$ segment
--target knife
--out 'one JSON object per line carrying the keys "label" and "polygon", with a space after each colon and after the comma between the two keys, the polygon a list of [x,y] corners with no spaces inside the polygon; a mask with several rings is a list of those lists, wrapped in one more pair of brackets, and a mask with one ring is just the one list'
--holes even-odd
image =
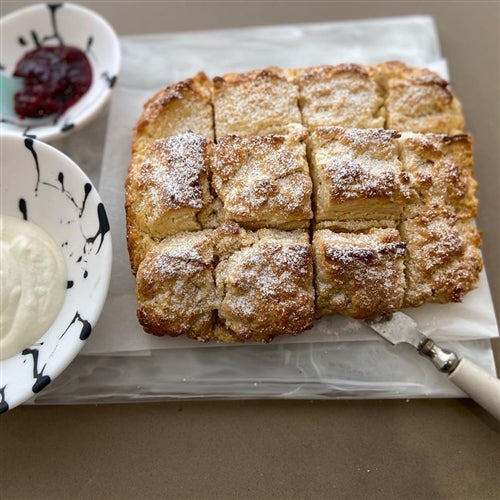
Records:
{"label": "knife", "polygon": [[430,359],[436,368],[447,375],[448,379],[475,401],[500,421],[500,380],[491,375],[466,358],[461,358],[451,351],[442,348],[431,339],[427,337],[419,330],[415,321],[401,311],[364,322],[368,326],[393,345],[407,343],[413,346],[422,355]]}

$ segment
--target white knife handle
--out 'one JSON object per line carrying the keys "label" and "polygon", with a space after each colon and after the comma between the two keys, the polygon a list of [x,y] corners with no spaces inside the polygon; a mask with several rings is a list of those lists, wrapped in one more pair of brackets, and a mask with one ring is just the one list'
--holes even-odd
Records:
{"label": "white knife handle", "polygon": [[459,360],[458,364],[448,376],[450,380],[467,394],[475,401],[499,420],[500,420],[500,380],[491,375],[469,360],[464,358]]}
{"label": "white knife handle", "polygon": [[447,374],[449,379],[475,401],[499,420],[500,420],[500,380],[491,375],[466,358],[459,359],[457,355],[451,351],[442,348],[431,339],[426,337],[421,343],[418,349],[419,353],[431,360],[437,369]]}

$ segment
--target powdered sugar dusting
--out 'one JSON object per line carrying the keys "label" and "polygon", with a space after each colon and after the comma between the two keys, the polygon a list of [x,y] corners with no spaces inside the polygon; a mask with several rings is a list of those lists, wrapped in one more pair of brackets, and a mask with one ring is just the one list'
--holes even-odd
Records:
{"label": "powdered sugar dusting", "polygon": [[354,262],[363,261],[368,263],[374,260],[378,256],[395,256],[396,258],[400,258],[404,256],[406,246],[404,242],[395,242],[378,245],[373,239],[370,243],[367,242],[369,246],[365,247],[349,246],[351,247],[328,247],[325,252],[326,258],[332,261],[340,262],[344,265],[348,266],[353,264]]}
{"label": "powdered sugar dusting", "polygon": [[[313,133],[311,145],[313,165],[319,182],[327,186],[330,198],[337,204],[345,201],[358,199],[381,198],[391,201],[402,196],[403,189],[400,181],[401,165],[398,156],[397,132],[377,129],[346,129],[338,127],[323,127],[318,129]],[[326,205],[330,200],[317,198],[317,203]],[[370,219],[378,216],[369,214]]]}
{"label": "powdered sugar dusting", "polygon": [[148,203],[153,209],[167,206],[173,209],[184,207],[199,209],[203,208],[203,192],[200,179],[201,174],[207,172],[207,148],[209,143],[206,139],[191,132],[186,133],[155,141],[152,146],[150,159],[143,165],[140,175],[140,182],[146,189],[148,193]]}
{"label": "powdered sugar dusting", "polygon": [[350,161],[333,160],[330,164],[325,165],[324,170],[326,176],[330,181],[330,196],[338,202],[347,200],[363,198],[391,198],[396,191],[397,187],[395,173],[389,170],[385,170],[378,172],[364,168],[358,162]]}
{"label": "powdered sugar dusting", "polygon": [[269,242],[263,245],[247,249],[242,257],[242,264],[238,271],[237,284],[244,289],[253,289],[264,297],[275,298],[297,286],[297,282],[304,279],[310,272],[310,252],[309,245],[303,245],[297,244],[288,246],[284,246],[277,242]]}
{"label": "powdered sugar dusting", "polygon": [[307,242],[303,242],[305,233],[300,236],[292,232],[288,238],[282,233],[273,233],[277,236],[271,236],[263,230],[256,233],[261,237],[257,243],[234,254],[230,257],[218,279],[225,282],[225,293],[219,313],[224,321],[237,335],[258,334],[260,339],[269,339],[280,334],[296,334],[311,326],[314,312],[314,301],[311,248]]}
{"label": "powdered sugar dusting", "polygon": [[392,130],[376,129],[371,128],[365,129],[357,129],[353,128],[337,129],[332,128],[340,141],[349,144],[351,148],[361,151],[369,149],[374,157],[379,157],[382,155],[393,155],[397,151],[397,147],[393,140],[400,137],[400,133]]}
{"label": "powdered sugar dusting", "polygon": [[150,252],[146,258],[147,264],[141,267],[141,273],[144,280],[151,280],[151,283],[172,279],[181,280],[194,276],[201,271],[213,268],[213,253],[211,250],[209,233],[205,232],[191,232],[193,233],[178,234],[170,237],[164,240],[160,243]]}
{"label": "powdered sugar dusting", "polygon": [[153,273],[157,274],[158,278],[172,277],[181,275],[186,276],[194,275],[197,272],[207,268],[207,264],[202,257],[198,249],[197,248],[178,248],[166,253],[160,253],[155,260],[151,270]]}
{"label": "powdered sugar dusting", "polygon": [[405,300],[407,306],[417,306],[425,302],[441,302],[460,301],[467,292],[474,286],[478,279],[478,275],[482,268],[482,260],[479,252],[480,238],[479,232],[469,224],[458,219],[451,208],[437,204],[433,204],[416,217],[403,222],[401,226],[403,235],[408,242],[409,251],[406,264],[407,270],[407,288]]}

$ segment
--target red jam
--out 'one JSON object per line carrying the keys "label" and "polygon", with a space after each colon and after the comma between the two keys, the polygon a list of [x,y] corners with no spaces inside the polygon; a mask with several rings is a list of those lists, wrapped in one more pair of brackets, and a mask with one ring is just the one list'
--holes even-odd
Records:
{"label": "red jam", "polygon": [[41,118],[52,115],[60,115],[82,97],[90,87],[92,80],[92,70],[88,59],[84,52],[77,48],[68,46],[42,46],[26,53],[16,66],[14,76],[24,78],[24,88],[15,94],[15,111],[20,117]]}

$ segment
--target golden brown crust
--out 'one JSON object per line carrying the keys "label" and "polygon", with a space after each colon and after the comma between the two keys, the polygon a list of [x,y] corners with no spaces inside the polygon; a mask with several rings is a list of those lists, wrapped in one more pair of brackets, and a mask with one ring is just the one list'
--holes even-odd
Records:
{"label": "golden brown crust", "polygon": [[214,89],[213,100],[217,139],[229,134],[248,136],[276,134],[285,134],[301,127],[301,117],[298,105],[298,87],[287,80],[285,72],[279,68],[270,67],[263,70],[258,70],[245,73],[232,73],[219,77],[214,78]]}
{"label": "golden brown crust", "polygon": [[148,252],[139,267],[136,279],[136,293],[138,302],[137,317],[146,332],[160,336],[166,335],[173,336],[184,335],[202,341],[209,341],[213,336],[213,329],[216,313],[215,285],[213,279],[213,250],[209,231],[182,233],[165,239]]}
{"label": "golden brown crust", "polygon": [[379,83],[377,68],[352,64],[341,64],[334,66],[319,66],[295,71],[292,77],[299,87],[299,104],[301,109],[303,124],[310,129],[326,126],[337,126],[353,128],[383,128],[385,120],[384,95],[383,89]]}
{"label": "golden brown crust", "polygon": [[248,228],[274,227],[290,229],[308,227],[309,221],[312,217],[311,202],[312,182],[310,178],[306,155],[306,148],[301,135],[280,136],[276,135],[247,137],[229,135],[220,139],[216,147],[216,160],[213,167],[212,185],[222,202],[222,220],[234,220]]}
{"label": "golden brown crust", "polygon": [[385,127],[389,129],[426,133],[458,134],[464,131],[464,120],[460,103],[453,94],[447,82],[433,72],[427,69],[409,67],[399,61],[391,61],[377,65],[381,76],[381,82],[385,89],[385,105],[387,117]]}
{"label": "golden brown crust", "polygon": [[366,233],[337,233],[327,230],[316,231],[313,240],[313,251],[315,264],[316,312],[317,317],[332,314],[342,314],[357,318],[368,318],[393,312],[401,308],[405,291],[404,262],[405,245],[396,229],[372,229]]}
{"label": "golden brown crust", "polygon": [[213,112],[211,103],[212,83],[204,73],[200,72],[195,76],[169,86],[158,92],[145,103],[143,111],[134,129],[132,144],[132,155],[143,152],[151,141],[182,133],[189,130],[210,139],[214,138]]}
{"label": "golden brown crust", "polygon": [[407,175],[408,186],[412,192],[412,199],[405,208],[405,217],[412,217],[418,214],[424,206],[433,203],[443,203],[453,209],[458,217],[464,220],[476,217],[478,203],[476,198],[477,184],[473,176],[473,152],[471,136],[465,134],[450,136],[431,134],[420,134],[404,133],[400,139],[403,170]]}
{"label": "golden brown crust", "polygon": [[146,255],[159,241],[153,239],[149,234],[139,229],[128,221],[126,224],[126,230],[127,246],[132,273],[136,275],[138,269],[140,264]]}
{"label": "golden brown crust", "polygon": [[415,307],[427,302],[460,302],[466,293],[476,286],[482,266],[482,260],[479,250],[482,235],[470,223],[460,220],[449,207],[437,203],[429,206],[416,217],[403,221],[400,227],[401,234],[407,245],[406,268],[406,289],[403,307]]}

